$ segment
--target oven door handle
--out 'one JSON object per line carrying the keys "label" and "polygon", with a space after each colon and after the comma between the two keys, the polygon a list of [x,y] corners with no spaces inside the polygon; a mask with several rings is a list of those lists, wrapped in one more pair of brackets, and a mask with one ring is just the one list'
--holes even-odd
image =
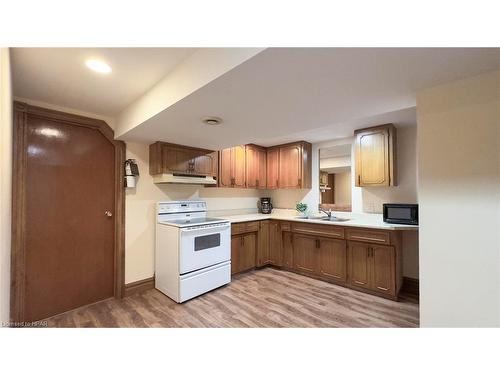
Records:
{"label": "oven door handle", "polygon": [[223,223],[220,225],[215,225],[205,226],[186,228],[181,228],[181,233],[184,234],[198,233],[209,232],[215,233],[228,229],[230,229],[231,225],[230,223]]}

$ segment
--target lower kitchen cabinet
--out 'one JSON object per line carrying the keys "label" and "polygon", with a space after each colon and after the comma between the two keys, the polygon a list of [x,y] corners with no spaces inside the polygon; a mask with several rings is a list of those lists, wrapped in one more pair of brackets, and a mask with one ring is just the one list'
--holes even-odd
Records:
{"label": "lower kitchen cabinet", "polygon": [[[356,289],[388,298],[396,299],[402,282],[401,242],[401,234],[393,231],[359,228],[345,229],[335,225],[294,223],[275,220],[264,220],[251,222],[232,224],[232,274],[267,265],[271,265]],[[384,242],[384,245],[375,242]],[[350,240],[355,237],[357,241]]]}
{"label": "lower kitchen cabinet", "polygon": [[268,220],[262,220],[259,224],[258,242],[257,255],[257,259],[256,263],[258,267],[260,267],[269,264],[269,234],[270,226]]}
{"label": "lower kitchen cabinet", "polygon": [[269,229],[269,263],[276,266],[282,266],[282,236],[279,221],[271,221]]}
{"label": "lower kitchen cabinet", "polygon": [[257,237],[257,233],[246,233],[248,234],[233,235],[231,241],[231,273],[234,274],[248,270],[253,269],[256,265]]}
{"label": "lower kitchen cabinet", "polygon": [[293,248],[294,268],[298,271],[313,274],[317,273],[318,255],[317,250],[319,247],[319,240],[315,237],[306,235],[294,234],[293,237]]}
{"label": "lower kitchen cabinet", "polygon": [[341,240],[321,238],[319,244],[319,254],[318,258],[319,262],[318,267],[318,272],[320,276],[332,279],[337,281],[344,282],[346,281],[347,272],[347,258],[346,241]]}
{"label": "lower kitchen cabinet", "polygon": [[395,248],[391,246],[376,245],[372,244],[349,241],[349,276],[350,284],[354,287],[363,288],[377,292],[392,295],[396,295],[396,269]]}

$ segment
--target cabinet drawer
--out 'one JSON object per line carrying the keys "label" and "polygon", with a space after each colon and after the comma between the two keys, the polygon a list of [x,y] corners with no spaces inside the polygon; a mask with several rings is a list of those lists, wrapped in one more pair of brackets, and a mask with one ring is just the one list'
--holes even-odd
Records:
{"label": "cabinet drawer", "polygon": [[245,226],[245,230],[248,232],[255,232],[259,230],[259,222],[257,221],[253,221],[255,222],[247,222]]}
{"label": "cabinet drawer", "polygon": [[259,222],[257,221],[252,221],[254,222],[233,223],[231,226],[231,231],[233,235],[238,234],[251,232],[255,232],[259,231]]}
{"label": "cabinet drawer", "polygon": [[385,231],[370,230],[360,229],[346,229],[346,238],[349,240],[366,242],[382,244],[391,244],[391,237],[389,232]]}
{"label": "cabinet drawer", "polygon": [[311,235],[315,235],[336,238],[340,239],[344,238],[344,228],[343,228],[328,224],[319,224],[297,223],[293,223],[293,233],[299,233]]}

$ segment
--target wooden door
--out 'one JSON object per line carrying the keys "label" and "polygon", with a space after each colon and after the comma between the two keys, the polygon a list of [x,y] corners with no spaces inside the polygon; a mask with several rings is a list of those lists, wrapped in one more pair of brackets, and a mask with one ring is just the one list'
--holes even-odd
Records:
{"label": "wooden door", "polygon": [[348,245],[349,259],[349,283],[354,286],[358,287],[369,288],[371,287],[370,278],[369,249],[371,245],[367,244],[349,241]]}
{"label": "wooden door", "polygon": [[302,188],[302,150],[301,145],[293,144],[291,145],[279,146],[279,167],[278,178],[279,188]]}
{"label": "wooden door", "polygon": [[100,121],[16,103],[16,154],[14,167],[17,171],[15,183],[14,204],[23,200],[23,205],[17,207],[13,222],[17,229],[13,239],[13,259],[12,320],[35,321],[114,296],[117,271],[122,273],[119,258],[115,266],[115,241],[121,246],[115,231],[121,230],[117,222],[121,221],[121,204],[116,203],[122,192],[122,161],[110,128]]}
{"label": "wooden door", "polygon": [[356,186],[390,186],[390,180],[389,145],[389,130],[386,128],[376,128],[356,134]]}
{"label": "wooden door", "polygon": [[346,277],[347,259],[346,242],[343,240],[338,240],[321,238],[320,242],[319,255],[319,264],[318,271],[320,275],[326,277],[339,281],[346,282]]}
{"label": "wooden door", "polygon": [[185,148],[177,148],[169,146],[163,146],[163,164],[164,172],[169,172],[190,173],[193,165],[194,154],[192,150]]}
{"label": "wooden door", "polygon": [[265,265],[269,263],[269,220],[262,220],[259,225],[259,231],[258,235],[259,237],[259,241],[257,253],[257,266],[261,266]]}
{"label": "wooden door", "polygon": [[231,157],[232,153],[231,148],[230,148],[219,151],[219,186],[224,187],[233,187],[232,181],[233,183],[232,174],[232,159]]}
{"label": "wooden door", "polygon": [[267,159],[266,163],[267,165],[267,188],[272,189],[279,189],[278,177],[279,179],[279,148],[273,148],[267,150]]}
{"label": "wooden door", "polygon": [[266,149],[253,145],[246,145],[246,187],[251,188],[266,188]]}
{"label": "wooden door", "polygon": [[246,161],[245,152],[245,146],[236,146],[232,148],[231,160],[232,158],[231,167],[231,172],[233,179],[233,187],[242,188],[246,187],[245,168],[245,159]]}
{"label": "wooden door", "polygon": [[372,267],[371,275],[372,289],[378,292],[386,293],[391,295],[395,295],[395,251],[394,247],[390,246],[372,245],[370,252]]}
{"label": "wooden door", "polygon": [[197,175],[216,176],[217,172],[216,165],[217,167],[217,152],[208,154],[200,153],[196,153],[193,160],[193,164],[194,168],[193,167],[192,173]]}
{"label": "wooden door", "polygon": [[258,154],[258,172],[257,177],[258,179],[257,188],[262,189],[266,189],[267,187],[267,153],[265,149],[259,149]]}
{"label": "wooden door", "polygon": [[293,237],[291,232],[283,232],[282,237],[283,260],[283,267],[287,268],[288,269],[293,269]]}
{"label": "wooden door", "polygon": [[257,246],[257,237],[256,233],[249,233],[245,234],[232,236],[231,241],[231,273],[234,274],[241,272],[246,271],[255,267],[256,254]]}
{"label": "wooden door", "polygon": [[293,254],[294,268],[296,270],[313,274],[317,273],[318,263],[317,261],[319,244],[320,240],[313,236],[301,235],[293,234]]}
{"label": "wooden door", "polygon": [[239,272],[240,272],[240,258],[242,250],[242,240],[243,236],[239,235],[233,235],[231,238],[231,274],[235,274]]}
{"label": "wooden door", "polygon": [[269,257],[270,263],[276,266],[282,266],[282,243],[281,232],[279,222],[275,221],[271,221],[269,225]]}

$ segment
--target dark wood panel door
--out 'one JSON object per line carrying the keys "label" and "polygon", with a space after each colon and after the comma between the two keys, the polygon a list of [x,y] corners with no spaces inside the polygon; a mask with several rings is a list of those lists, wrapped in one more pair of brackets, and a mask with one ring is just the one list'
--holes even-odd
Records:
{"label": "dark wood panel door", "polygon": [[372,273],[371,271],[372,286],[373,290],[391,295],[395,294],[395,249],[391,246],[372,245],[370,253],[372,260]]}
{"label": "dark wood panel door", "polygon": [[279,182],[279,188],[302,188],[302,176],[301,172],[302,168],[302,149],[300,145],[279,146],[279,174],[278,178]]}
{"label": "dark wood panel door", "polygon": [[239,260],[242,249],[242,236],[240,235],[233,235],[231,238],[231,274],[235,274],[239,272],[240,272],[239,265],[240,260]]}
{"label": "dark wood panel door", "polygon": [[305,272],[313,274],[317,273],[318,261],[318,252],[319,244],[320,240],[312,236],[293,234],[293,253],[294,269]]}
{"label": "dark wood panel door", "polygon": [[348,242],[349,260],[349,281],[351,285],[358,287],[370,288],[370,274],[369,253],[370,245],[356,242]]}
{"label": "dark wood panel door", "polygon": [[326,277],[339,281],[345,282],[346,280],[347,257],[346,242],[343,240],[326,239],[322,238],[320,241],[319,256],[319,265],[318,270],[320,275]]}
{"label": "dark wood panel door", "polygon": [[114,252],[115,230],[114,212],[115,202],[115,147],[100,131],[87,127],[32,116],[28,114],[26,144],[25,195],[25,270],[24,319],[30,321],[42,319],[84,305],[114,296]]}
{"label": "dark wood panel door", "polygon": [[267,188],[272,189],[278,189],[279,185],[278,182],[279,174],[278,176],[279,164],[279,149],[277,148],[267,149],[267,163],[266,161],[267,167]]}
{"label": "dark wood panel door", "polygon": [[275,221],[271,221],[269,227],[269,257],[270,263],[276,266],[282,266],[282,243],[281,232],[279,222]]}

